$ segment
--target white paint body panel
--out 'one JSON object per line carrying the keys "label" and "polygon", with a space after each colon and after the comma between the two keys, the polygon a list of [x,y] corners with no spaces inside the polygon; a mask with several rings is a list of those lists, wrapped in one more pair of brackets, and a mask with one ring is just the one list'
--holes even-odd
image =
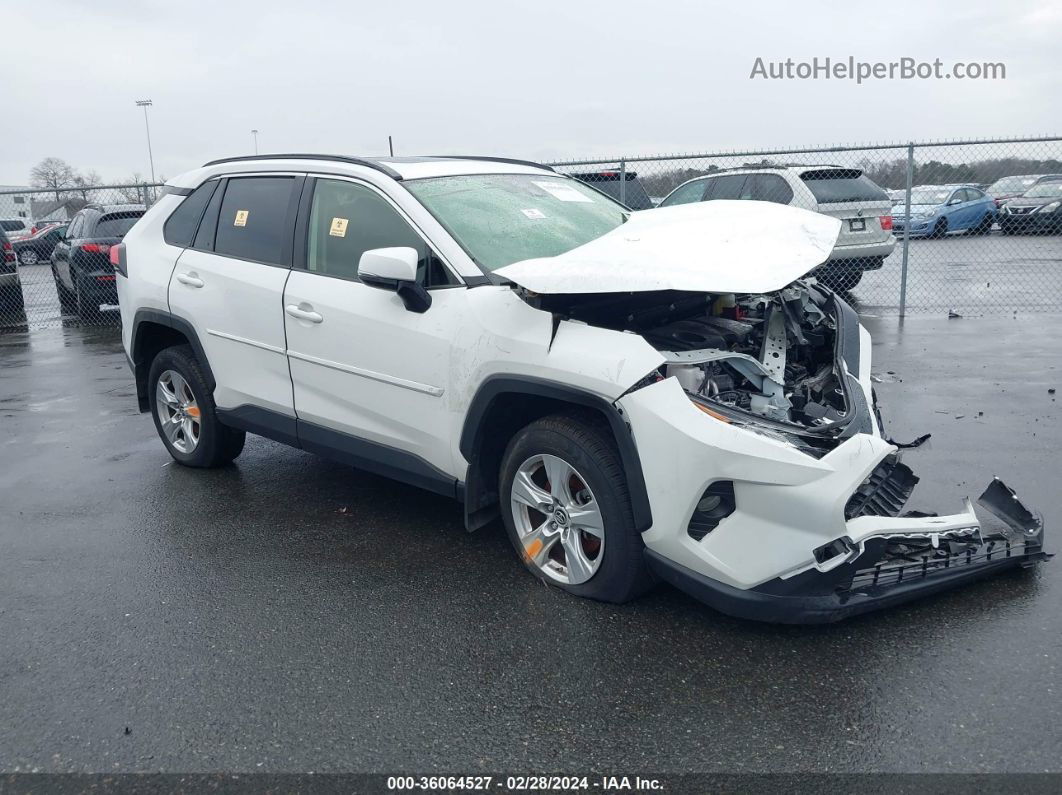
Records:
{"label": "white paint body panel", "polygon": [[[207,356],[216,381],[215,402],[219,408],[228,409],[251,405],[294,416],[291,381],[286,360],[282,301],[284,285],[289,275],[288,269],[223,256],[187,248],[177,261],[169,287],[169,301],[171,313],[192,323]],[[202,288],[182,283],[181,277],[201,280]]]}
{"label": "white paint body panel", "polygon": [[635,212],[624,225],[559,256],[520,261],[497,270],[498,274],[530,290],[543,294],[678,290],[753,294],[780,290],[825,261],[837,240],[841,221],[802,209],[766,202],[744,201],[713,201]]}

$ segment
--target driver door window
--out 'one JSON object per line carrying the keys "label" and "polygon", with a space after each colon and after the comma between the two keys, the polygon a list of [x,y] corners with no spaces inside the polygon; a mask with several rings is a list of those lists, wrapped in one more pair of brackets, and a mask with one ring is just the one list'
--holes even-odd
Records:
{"label": "driver door window", "polygon": [[363,253],[373,249],[391,247],[410,247],[418,252],[418,282],[426,287],[442,286],[455,283],[449,273],[418,233],[410,227],[389,202],[370,188],[349,181],[320,179],[316,183],[309,217],[306,264],[306,270],[318,274],[356,281],[358,264]]}

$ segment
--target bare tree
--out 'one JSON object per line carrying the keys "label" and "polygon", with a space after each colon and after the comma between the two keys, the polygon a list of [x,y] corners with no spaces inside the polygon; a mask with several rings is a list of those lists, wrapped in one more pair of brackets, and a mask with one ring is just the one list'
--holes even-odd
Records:
{"label": "bare tree", "polygon": [[132,175],[129,179],[122,181],[135,187],[118,188],[118,193],[126,203],[137,204],[146,203],[147,190],[144,181],[143,176],[138,172]]}
{"label": "bare tree", "polygon": [[31,184],[36,187],[46,188],[54,191],[56,202],[60,201],[63,191],[74,186],[77,173],[72,166],[60,158],[50,157],[44,159],[31,169],[30,176]]}
{"label": "bare tree", "polygon": [[90,189],[97,187],[103,184],[102,178],[95,170],[91,170],[82,174],[78,174],[74,177],[73,182],[79,193],[81,194],[81,198],[88,201]]}

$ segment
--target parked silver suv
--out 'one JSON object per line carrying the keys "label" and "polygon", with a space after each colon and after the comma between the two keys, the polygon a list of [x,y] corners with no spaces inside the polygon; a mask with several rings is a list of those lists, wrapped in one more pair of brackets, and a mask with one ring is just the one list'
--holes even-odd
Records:
{"label": "parked silver suv", "polygon": [[892,231],[891,202],[887,193],[857,169],[826,165],[801,165],[797,166],[741,168],[723,171],[692,179],[678,186],[659,205],[663,207],[694,202],[725,199],[766,201],[800,207],[840,219],[842,223],[837,242],[826,263],[814,273],[819,281],[835,289],[848,290],[859,284],[864,271],[878,269],[894,249],[896,241]]}

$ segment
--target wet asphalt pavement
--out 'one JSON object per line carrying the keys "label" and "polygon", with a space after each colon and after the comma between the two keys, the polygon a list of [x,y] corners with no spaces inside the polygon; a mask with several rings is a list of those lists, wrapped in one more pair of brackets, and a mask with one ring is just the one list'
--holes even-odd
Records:
{"label": "wet asphalt pavement", "polygon": [[[727,618],[666,587],[625,607],[581,601],[539,584],[521,569],[500,528],[465,534],[458,504],[253,437],[234,467],[197,472],[171,465],[148,415],[138,415],[130,376],[114,329],[56,329],[0,336],[0,770],[103,771],[650,772],[739,771],[1062,771],[1062,560],[836,626],[770,627]],[[1057,450],[1062,446],[1062,405],[1047,390],[1062,386],[1062,317],[982,319],[870,319],[884,419],[897,439],[933,432],[931,446],[906,458],[923,479],[908,507],[951,512],[998,473],[1047,518],[1049,549],[1058,549],[1062,500]]]}

